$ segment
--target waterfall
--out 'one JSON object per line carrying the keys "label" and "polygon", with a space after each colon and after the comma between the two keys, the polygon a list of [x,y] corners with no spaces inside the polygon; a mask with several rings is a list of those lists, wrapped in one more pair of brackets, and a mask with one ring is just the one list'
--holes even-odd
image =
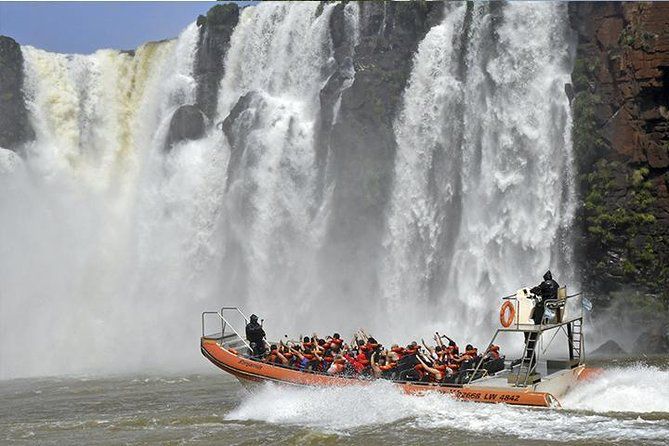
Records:
{"label": "waterfall", "polygon": [[192,70],[198,29],[193,23],[176,40],[147,44],[130,53],[103,49],[91,55],[66,55],[50,53],[30,47],[22,47],[25,63],[25,97],[37,138],[25,148],[25,158],[0,180],[4,192],[0,208],[3,229],[0,233],[1,304],[0,377],[106,369],[121,370],[155,362],[136,341],[141,337],[158,341],[173,333],[176,349],[185,350],[189,342],[182,325],[173,326],[174,315],[200,311],[196,299],[201,298],[197,269],[192,266],[207,262],[213,213],[208,200],[216,200],[216,195],[205,190],[225,181],[203,175],[215,168],[213,161],[190,147],[176,147],[166,156],[163,149],[166,127],[177,106],[193,101],[195,84]]}
{"label": "waterfall", "polygon": [[[550,266],[563,283],[571,279],[566,234],[574,211],[569,106],[563,90],[572,71],[565,4],[447,4],[445,16],[420,42],[393,129],[397,145],[392,192],[384,216],[386,225],[369,231],[384,234],[379,256],[360,256],[378,289],[363,299],[325,289],[331,271],[354,271],[362,264],[342,265],[347,255],[323,256],[337,242],[327,238],[340,165],[335,162],[364,147],[333,157],[329,147],[319,147],[323,121],[337,122],[342,96],[369,62],[357,63],[353,56],[381,14],[363,14],[363,6],[350,1],[343,9],[343,37],[334,49],[331,19],[341,5],[310,2],[269,2],[242,9],[225,57],[216,113],[202,138],[166,145],[171,119],[179,106],[195,103],[197,79],[194,69],[200,30],[193,23],[174,40],[144,44],[133,52],[102,50],[90,55],[63,55],[23,46],[26,103],[37,138],[22,149],[21,157],[0,149],[0,372],[0,378],[78,372],[114,372],[152,368],[160,370],[203,366],[197,347],[201,311],[237,304],[268,319],[265,327],[272,338],[334,330],[349,333],[363,323],[385,341],[406,341],[436,328],[474,339],[474,328],[490,328],[498,297],[535,281]],[[384,7],[383,23],[373,38],[411,24],[394,23]],[[350,219],[344,196],[336,211]],[[322,91],[329,93],[326,114]]]}
{"label": "waterfall", "polygon": [[[262,8],[245,8],[231,39],[231,46],[225,63],[226,71],[221,84],[218,113],[221,118],[232,150],[225,203],[226,245],[226,283],[222,293],[229,302],[246,304],[248,308],[271,313],[272,321],[269,329],[300,330],[306,321],[324,320],[317,314],[319,290],[317,255],[323,241],[327,208],[319,187],[317,162],[316,133],[320,111],[320,93],[335,68],[328,21],[335,5],[326,5],[320,14],[318,3],[270,3]],[[352,16],[353,7],[346,7],[347,15]]]}
{"label": "waterfall", "polygon": [[450,5],[442,24],[433,28],[420,44],[404,99],[404,108],[394,125],[398,146],[392,203],[388,213],[387,255],[383,269],[384,295],[395,312],[482,343],[492,329],[499,297],[539,281],[547,267],[565,284],[573,279],[568,251],[562,242],[563,232],[569,227],[574,213],[574,175],[572,169],[570,108],[563,86],[570,81],[571,68],[568,21],[565,4]]}

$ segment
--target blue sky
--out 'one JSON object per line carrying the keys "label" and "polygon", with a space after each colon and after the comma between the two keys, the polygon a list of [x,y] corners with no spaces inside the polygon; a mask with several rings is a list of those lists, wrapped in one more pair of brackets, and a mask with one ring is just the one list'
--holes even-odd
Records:
{"label": "blue sky", "polygon": [[217,2],[199,2],[0,2],[0,35],[10,36],[23,45],[30,45],[51,51],[69,53],[90,53],[101,48],[132,49],[149,40],[158,40],[175,37],[200,14],[204,13]]}

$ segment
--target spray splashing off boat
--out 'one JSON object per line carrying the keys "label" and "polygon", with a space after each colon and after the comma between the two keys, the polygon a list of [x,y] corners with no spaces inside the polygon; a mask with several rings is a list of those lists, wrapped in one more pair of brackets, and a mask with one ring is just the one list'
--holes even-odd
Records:
{"label": "spray splashing off boat", "polygon": [[[416,394],[430,391],[448,394],[458,399],[476,402],[495,403],[541,407],[560,407],[560,401],[578,382],[596,373],[597,369],[588,369],[585,365],[585,341],[583,331],[583,318],[584,298],[581,294],[568,295],[565,287],[558,289],[555,298],[542,300],[535,289],[523,288],[504,298],[500,309],[500,324],[483,355],[468,347],[454,371],[451,365],[439,367],[441,355],[452,354],[456,343],[442,344],[440,335],[434,336],[440,345],[433,350],[424,343],[425,351],[414,342],[405,349],[394,346],[384,354],[387,362],[379,361],[376,339],[367,336],[363,331],[357,332],[351,344],[359,356],[337,353],[342,342],[338,336],[324,340],[306,337],[302,344],[264,341],[262,346],[249,342],[249,336],[243,336],[230,322],[232,316],[241,317],[247,325],[257,324],[257,317],[252,321],[237,307],[223,307],[218,311],[202,312],[201,353],[215,365],[236,377],[245,387],[252,389],[255,384],[268,381],[296,386],[339,386],[366,385],[376,379],[388,379],[407,393]],[[514,336],[523,343],[523,353],[518,359],[507,359],[500,355],[495,343],[503,336]],[[551,345],[561,341],[566,343],[566,358],[558,357],[552,358],[546,353]],[[220,332],[206,333],[206,321],[220,323]],[[327,343],[328,351],[322,358],[318,354],[317,342]],[[304,367],[312,361],[324,362],[324,367]],[[286,355],[296,355],[298,362],[285,360]],[[548,340],[541,349],[543,337]],[[330,347],[336,344],[333,354]],[[541,317],[536,316],[541,307]]]}

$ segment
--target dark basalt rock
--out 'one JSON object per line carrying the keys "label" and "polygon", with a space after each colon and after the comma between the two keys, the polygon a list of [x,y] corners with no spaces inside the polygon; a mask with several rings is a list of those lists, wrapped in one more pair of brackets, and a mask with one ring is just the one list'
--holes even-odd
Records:
{"label": "dark basalt rock", "polygon": [[619,344],[612,340],[608,340],[593,351],[589,356],[601,358],[607,357],[622,356],[627,355],[627,353]]}
{"label": "dark basalt rock", "polygon": [[[324,286],[335,296],[347,294],[363,298],[376,293],[377,283],[374,266],[379,255],[384,222],[383,218],[390,192],[396,146],[392,125],[400,107],[402,95],[411,71],[413,56],[419,43],[432,26],[440,22],[444,6],[441,2],[360,2],[360,33],[358,45],[353,49],[344,21],[344,7],[338,5],[330,18],[330,29],[335,52],[336,70],[321,92],[322,105],[320,145],[327,155],[331,172],[325,182],[335,184],[332,200],[332,212],[327,235],[328,241],[322,255],[327,259],[323,264],[341,266],[324,272],[331,282]],[[340,95],[341,99],[336,123],[332,107]]]}
{"label": "dark basalt rock", "polygon": [[165,148],[169,149],[176,143],[188,140],[195,140],[201,138],[205,133],[207,121],[206,117],[199,108],[193,105],[182,105],[173,114],[171,119]]}
{"label": "dark basalt rock", "polygon": [[224,73],[224,59],[230,44],[231,35],[238,22],[240,10],[236,3],[228,3],[221,5],[216,5],[208,11],[206,16],[199,16],[196,23],[200,28],[199,39],[195,62],[195,76],[197,80],[196,104],[205,114],[208,118],[212,119],[216,111],[217,99],[219,85]]}
{"label": "dark basalt rock", "polygon": [[228,140],[233,151],[244,146],[249,132],[256,127],[257,120],[255,113],[249,112],[253,104],[262,105],[262,98],[257,92],[251,91],[240,98],[222,123],[222,129]]}
{"label": "dark basalt rock", "polygon": [[23,59],[21,49],[18,43],[9,37],[0,36],[0,146],[12,150],[17,150],[21,144],[34,139],[35,135],[29,120],[22,91],[23,85]]}
{"label": "dark basalt rock", "polygon": [[[248,146],[247,142],[250,134],[259,127],[259,115],[258,111],[262,111],[267,105],[265,100],[262,95],[255,91],[251,91],[240,98],[222,123],[222,129],[228,140],[231,152],[227,170],[227,187],[229,187],[243,170],[240,166],[246,150]],[[246,163],[252,164],[257,160],[253,159],[247,159]]]}

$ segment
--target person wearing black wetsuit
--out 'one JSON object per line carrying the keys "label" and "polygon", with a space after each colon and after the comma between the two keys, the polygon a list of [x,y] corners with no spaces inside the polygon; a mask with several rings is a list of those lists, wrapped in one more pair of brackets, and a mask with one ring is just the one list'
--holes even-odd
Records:
{"label": "person wearing black wetsuit", "polygon": [[[533,321],[537,325],[541,324],[544,314],[546,300],[551,299],[557,299],[559,284],[552,278],[552,274],[549,269],[543,276],[544,281],[537,286],[530,289],[530,292],[536,296],[534,310],[532,316]],[[535,351],[538,334],[537,332],[525,332],[524,334],[528,349],[527,356],[523,359],[526,361],[535,362],[536,351]]]}
{"label": "person wearing black wetsuit", "polygon": [[249,342],[251,347],[253,351],[253,356],[261,356],[266,350],[265,343],[264,339],[266,335],[263,329],[261,324],[258,323],[258,317],[254,314],[250,316],[250,322],[246,326],[246,337]]}
{"label": "person wearing black wetsuit", "polygon": [[540,284],[530,290],[531,293],[539,297],[535,304],[534,312],[532,317],[536,325],[541,324],[544,313],[545,302],[550,299],[557,299],[558,294],[559,284],[552,278],[552,274],[549,269],[543,276],[544,281]]}

